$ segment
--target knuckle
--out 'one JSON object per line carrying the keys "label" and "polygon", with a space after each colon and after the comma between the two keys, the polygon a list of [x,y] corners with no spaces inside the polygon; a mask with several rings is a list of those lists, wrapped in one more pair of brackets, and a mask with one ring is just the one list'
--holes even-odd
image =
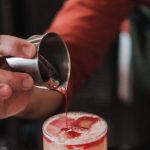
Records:
{"label": "knuckle", "polygon": [[13,87],[14,86],[17,84],[18,80],[18,78],[13,72],[0,69],[0,82],[6,83]]}

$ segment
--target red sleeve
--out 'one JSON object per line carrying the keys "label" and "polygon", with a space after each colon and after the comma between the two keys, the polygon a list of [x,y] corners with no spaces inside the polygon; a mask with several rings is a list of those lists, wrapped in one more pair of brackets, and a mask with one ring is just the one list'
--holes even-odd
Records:
{"label": "red sleeve", "polygon": [[58,13],[51,26],[48,30],[48,32],[56,32],[60,34],[64,39],[68,46],[71,58],[71,82],[73,91],[78,90],[85,81],[90,77],[97,66],[101,63],[106,52],[118,32],[120,24],[131,12],[134,6],[133,0],[67,0],[64,4],[62,8]]}

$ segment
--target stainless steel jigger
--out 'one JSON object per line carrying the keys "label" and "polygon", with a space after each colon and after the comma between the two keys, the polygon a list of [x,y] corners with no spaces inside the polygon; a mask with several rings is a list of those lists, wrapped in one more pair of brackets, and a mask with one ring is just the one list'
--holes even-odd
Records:
{"label": "stainless steel jigger", "polygon": [[36,86],[43,88],[47,88],[49,89],[58,91],[64,94],[66,91],[70,74],[70,58],[68,50],[66,45],[62,38],[57,34],[55,33],[46,33],[48,34],[40,35],[35,35],[31,37],[27,40],[35,45],[37,50],[37,53],[35,57],[31,59],[20,58],[16,57],[6,57],[6,61],[11,69],[12,71],[29,73],[32,77]]}

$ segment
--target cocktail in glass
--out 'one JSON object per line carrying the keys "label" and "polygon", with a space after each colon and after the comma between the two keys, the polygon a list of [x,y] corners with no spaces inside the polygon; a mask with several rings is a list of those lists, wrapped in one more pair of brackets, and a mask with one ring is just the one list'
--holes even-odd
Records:
{"label": "cocktail in glass", "polygon": [[46,121],[45,122],[43,126],[43,146],[44,150],[107,150],[107,123],[100,117],[94,114],[79,112],[68,112],[67,115],[64,113],[56,115],[50,118]]}

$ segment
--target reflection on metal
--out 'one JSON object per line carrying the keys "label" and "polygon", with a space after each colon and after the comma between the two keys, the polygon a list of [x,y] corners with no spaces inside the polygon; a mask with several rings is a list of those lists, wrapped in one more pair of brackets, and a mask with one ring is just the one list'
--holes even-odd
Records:
{"label": "reflection on metal", "polygon": [[59,89],[64,89],[63,93],[66,91],[70,74],[70,65],[71,67],[69,53],[66,45],[62,38],[57,34],[55,33],[46,33],[48,34],[40,35],[35,35],[29,38],[28,41],[34,44],[37,50],[37,52],[36,56],[32,59],[21,58],[15,57],[7,57],[6,60],[8,64],[12,71],[22,72],[29,73],[32,77],[34,81],[36,86],[43,88],[46,88],[58,91],[62,91]]}

